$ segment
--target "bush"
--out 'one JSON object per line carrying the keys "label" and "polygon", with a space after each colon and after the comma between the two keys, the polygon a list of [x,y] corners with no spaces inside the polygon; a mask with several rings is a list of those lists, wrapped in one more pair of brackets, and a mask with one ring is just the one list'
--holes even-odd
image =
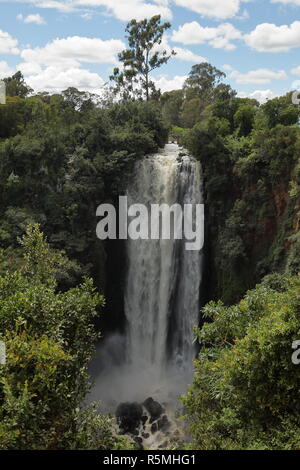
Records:
{"label": "bush", "polygon": [[237,306],[226,307],[221,303],[211,303],[204,308],[204,315],[210,322],[196,332],[201,345],[201,352],[195,363],[195,375],[193,385],[183,400],[186,408],[187,418],[191,423],[193,441],[191,449],[300,449],[300,408],[298,396],[300,369],[292,363],[292,342],[299,339],[300,323],[300,277],[287,278],[277,275],[268,278],[254,290],[249,292]]}
{"label": "bush", "polygon": [[87,369],[94,351],[94,343],[98,336],[94,330],[93,321],[104,303],[103,297],[96,293],[91,280],[87,279],[79,286],[62,293],[58,292],[56,280],[57,268],[64,260],[63,256],[50,249],[37,225],[28,226],[26,235],[22,238],[23,260],[20,270],[0,276],[0,338],[6,343],[7,357],[6,365],[0,366],[0,449],[58,449],[83,448],[112,449],[116,447],[126,447],[128,443],[115,437],[110,419],[99,414],[94,410],[80,410],[89,386]]}

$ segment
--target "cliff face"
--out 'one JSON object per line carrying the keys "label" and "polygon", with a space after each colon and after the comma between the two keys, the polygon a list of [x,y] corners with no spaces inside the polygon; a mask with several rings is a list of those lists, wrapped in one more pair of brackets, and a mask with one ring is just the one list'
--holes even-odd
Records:
{"label": "cliff face", "polygon": [[299,128],[295,126],[278,126],[274,128],[254,133],[247,140],[235,138],[234,147],[228,136],[222,137],[218,133],[210,134],[210,141],[202,130],[192,135],[191,150],[202,163],[204,173],[207,233],[206,242],[206,273],[208,289],[207,300],[220,299],[229,304],[239,300],[246,290],[252,288],[266,275],[273,272],[281,272],[292,275],[300,272],[300,175]]}

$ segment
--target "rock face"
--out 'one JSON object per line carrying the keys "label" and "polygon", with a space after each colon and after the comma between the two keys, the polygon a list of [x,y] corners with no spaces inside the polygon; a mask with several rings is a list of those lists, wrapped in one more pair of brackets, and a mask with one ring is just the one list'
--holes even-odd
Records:
{"label": "rock face", "polygon": [[157,433],[158,428],[157,423],[153,423],[151,426],[151,432],[153,435],[156,431]]}
{"label": "rock face", "polygon": [[147,422],[148,418],[146,415],[145,415],[143,415],[141,420],[143,424],[144,426],[146,422]]}
{"label": "rock face", "polygon": [[170,423],[167,416],[165,414],[160,420],[159,418],[157,425],[158,423],[158,430],[163,431],[167,431],[169,429],[170,425]]}
{"label": "rock face", "polygon": [[138,434],[137,429],[139,427],[143,414],[143,409],[141,405],[137,403],[123,403],[118,406],[116,412],[116,416],[119,427],[125,432],[128,432],[136,435]]}
{"label": "rock face", "polygon": [[156,420],[161,416],[164,411],[163,407],[156,401],[152,398],[148,398],[144,401],[143,405],[146,409],[150,415],[150,423],[154,422]]}
{"label": "rock face", "polygon": [[139,450],[143,450],[143,439],[139,437],[136,437],[135,436],[134,441],[136,445],[136,449]]}
{"label": "rock face", "polygon": [[[166,414],[164,408],[160,403],[149,397],[141,404],[134,402],[121,403],[117,408],[116,413],[117,422],[120,429],[120,434],[125,434],[129,435],[137,450],[147,448],[155,442],[158,447],[155,448],[163,448],[167,446],[164,442],[169,442],[170,436],[174,435],[173,430],[172,432],[173,425]],[[162,441],[164,444],[159,445]]]}

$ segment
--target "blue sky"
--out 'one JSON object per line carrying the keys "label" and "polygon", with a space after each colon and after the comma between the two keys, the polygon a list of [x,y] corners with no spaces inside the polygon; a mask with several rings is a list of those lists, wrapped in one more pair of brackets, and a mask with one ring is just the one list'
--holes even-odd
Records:
{"label": "blue sky", "polygon": [[158,13],[172,24],[164,44],[165,48],[175,48],[177,56],[155,73],[154,78],[158,86],[164,91],[181,87],[193,64],[206,60],[226,72],[228,81],[240,96],[253,96],[261,100],[286,93],[300,82],[300,0],[12,0],[8,1],[0,0],[0,78],[21,70],[29,84],[37,91],[57,92],[71,86],[95,92],[99,91],[108,78],[117,61],[117,53],[125,47],[124,28],[131,18],[141,19]]}

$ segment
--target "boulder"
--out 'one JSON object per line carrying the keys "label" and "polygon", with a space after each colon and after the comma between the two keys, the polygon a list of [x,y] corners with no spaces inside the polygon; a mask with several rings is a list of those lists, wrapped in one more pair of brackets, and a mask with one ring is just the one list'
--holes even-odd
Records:
{"label": "boulder", "polygon": [[143,405],[146,409],[150,415],[150,423],[152,423],[160,417],[164,411],[163,407],[156,401],[152,398],[150,397],[144,401]]}
{"label": "boulder", "polygon": [[143,450],[143,444],[142,446],[143,441],[142,438],[138,437],[135,437],[134,439],[136,450]]}
{"label": "boulder", "polygon": [[157,433],[158,428],[157,423],[153,423],[151,426],[151,432],[153,435],[156,431]]}
{"label": "boulder", "polygon": [[158,430],[161,431],[167,431],[169,429],[170,425],[170,423],[167,416],[165,414],[163,417],[159,419],[157,425],[158,423]]}
{"label": "boulder", "polygon": [[148,418],[146,415],[143,415],[141,419],[141,420],[143,424],[144,426],[146,422],[147,422]]}
{"label": "boulder", "polygon": [[119,426],[124,432],[128,432],[134,434],[136,433],[136,429],[139,427],[143,413],[143,410],[141,405],[137,403],[122,403],[117,407],[116,414],[117,422]]}

